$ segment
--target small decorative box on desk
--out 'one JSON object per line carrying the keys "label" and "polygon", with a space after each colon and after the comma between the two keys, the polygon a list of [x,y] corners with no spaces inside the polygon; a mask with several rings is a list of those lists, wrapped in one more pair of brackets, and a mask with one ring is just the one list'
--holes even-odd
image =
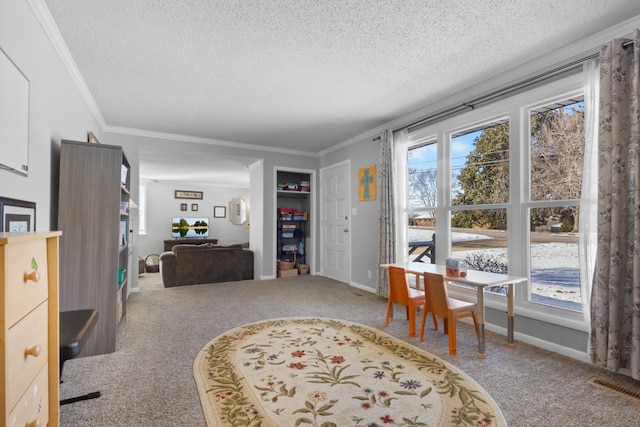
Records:
{"label": "small decorative box on desk", "polygon": [[467,264],[466,260],[462,259],[452,258],[446,258],[446,275],[450,277],[467,277]]}

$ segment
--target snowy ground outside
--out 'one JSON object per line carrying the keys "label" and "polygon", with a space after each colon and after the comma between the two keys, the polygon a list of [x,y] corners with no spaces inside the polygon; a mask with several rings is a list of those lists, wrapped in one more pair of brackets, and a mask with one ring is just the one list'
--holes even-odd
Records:
{"label": "snowy ground outside", "polygon": [[[533,283],[532,287],[533,299],[540,302],[549,302],[548,299],[567,302],[563,306],[579,310],[581,306],[579,275],[578,244],[553,242],[536,244],[531,247],[532,279]],[[452,232],[452,242],[458,242],[487,239],[491,238],[480,234]],[[409,240],[430,240],[434,231],[428,230],[411,228],[409,234]],[[480,250],[485,254],[489,254],[506,262],[506,248],[487,248]],[[479,250],[455,251],[455,258],[464,258],[468,255]]]}

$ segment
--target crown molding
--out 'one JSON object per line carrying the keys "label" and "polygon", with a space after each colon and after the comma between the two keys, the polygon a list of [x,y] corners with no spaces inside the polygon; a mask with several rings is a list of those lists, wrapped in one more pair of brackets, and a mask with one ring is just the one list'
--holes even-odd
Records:
{"label": "crown molding", "polygon": [[59,31],[59,30],[52,17],[49,10],[43,0],[28,0],[28,2],[57,53],[91,112],[101,129],[104,129],[106,125],[104,118],[76,65]]}
{"label": "crown molding", "polygon": [[134,128],[116,127],[107,125],[103,128],[104,132],[127,135],[183,142],[206,144],[218,146],[264,152],[272,152],[276,153],[294,155],[312,157],[319,157],[318,153],[299,150],[294,150],[276,147],[250,144],[231,141],[177,134],[153,131]]}
{"label": "crown molding", "polygon": [[452,95],[443,101],[427,105],[320,151],[313,152],[258,145],[222,140],[150,131],[139,129],[110,126],[106,124],[104,118],[75,63],[46,5],[43,0],[27,0],[40,23],[100,127],[105,132],[187,142],[200,143],[251,150],[312,157],[321,157],[333,152],[377,136],[386,129],[399,129],[425,116],[445,108],[474,95],[481,88],[491,90],[499,87],[499,83],[525,77],[533,69],[539,71],[586,54],[597,52],[601,45],[614,38],[622,37],[632,32],[635,28],[640,27],[640,15],[633,17],[614,26],[589,36],[569,45],[546,54],[506,71],[498,80],[494,78],[472,86],[477,90],[469,88]]}

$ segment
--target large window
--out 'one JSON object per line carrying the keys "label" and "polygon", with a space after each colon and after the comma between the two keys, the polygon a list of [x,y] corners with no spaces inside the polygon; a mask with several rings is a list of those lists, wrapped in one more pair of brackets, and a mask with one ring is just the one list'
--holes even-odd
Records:
{"label": "large window", "polygon": [[[509,125],[507,120],[499,120],[461,132],[453,132],[451,142],[451,167],[452,171],[451,194],[451,256],[466,260],[470,269],[500,273],[507,273],[508,268],[507,247],[507,213],[506,204],[509,200]],[[489,289],[498,293],[506,293],[504,288]]]}
{"label": "large window", "polygon": [[139,188],[139,219],[138,217],[139,223],[139,234],[143,235],[146,234],[146,227],[147,209],[146,186],[142,184]]}
{"label": "large window", "polygon": [[[442,264],[447,257],[465,258],[473,269],[511,274],[529,277],[527,288],[519,288],[517,304],[547,320],[551,317],[583,322],[580,277],[579,247],[581,238],[578,230],[585,142],[584,77],[580,72],[474,110],[410,132],[408,138],[407,161],[407,234],[411,250],[411,241],[435,237],[436,261]],[[493,289],[487,301],[499,307],[504,303],[504,289]]]}
{"label": "large window", "polygon": [[412,261],[417,259],[430,263],[429,252],[432,246],[424,242],[433,242],[433,236],[435,232],[435,222],[436,218],[435,209],[438,203],[438,179],[437,140],[430,140],[416,144],[408,150],[408,220],[409,228],[408,237],[410,244],[410,252],[409,256]]}
{"label": "large window", "polygon": [[[509,201],[509,126],[507,121],[497,124],[488,124],[474,130],[454,133],[451,140],[452,196],[452,205],[461,206],[468,206],[504,203]],[[504,222],[506,218],[476,217],[460,213],[455,225],[470,228],[475,226],[496,228],[500,222]]]}
{"label": "large window", "polygon": [[529,214],[530,228],[530,257],[529,272],[531,280],[530,299],[535,302],[577,310],[581,310],[580,273],[578,247],[578,221],[584,159],[585,135],[583,96],[558,100],[530,110],[530,142],[529,146],[530,192]]}

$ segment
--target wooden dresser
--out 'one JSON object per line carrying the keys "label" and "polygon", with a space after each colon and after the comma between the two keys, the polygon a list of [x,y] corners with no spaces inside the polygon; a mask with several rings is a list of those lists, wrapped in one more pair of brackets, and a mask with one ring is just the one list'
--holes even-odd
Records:
{"label": "wooden dresser", "polygon": [[2,391],[0,402],[0,426],[59,426],[59,365],[58,252],[60,231],[28,233],[0,233],[0,283],[2,299],[0,318],[3,336],[0,342],[0,380]]}

